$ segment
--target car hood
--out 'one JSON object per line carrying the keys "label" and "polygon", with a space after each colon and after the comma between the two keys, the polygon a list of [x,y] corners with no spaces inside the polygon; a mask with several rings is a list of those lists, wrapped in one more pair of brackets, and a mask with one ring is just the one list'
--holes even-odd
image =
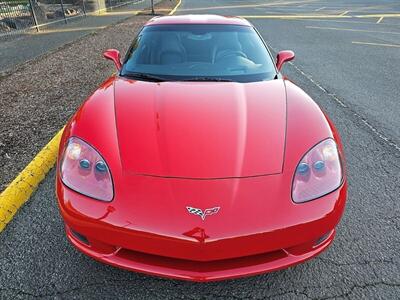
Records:
{"label": "car hood", "polygon": [[284,81],[278,80],[251,83],[217,82],[164,82],[160,83],[137,81],[120,78],[115,81],[115,109],[118,140],[123,170],[134,174],[201,179],[246,177],[281,173],[284,158],[286,123],[286,95]]}

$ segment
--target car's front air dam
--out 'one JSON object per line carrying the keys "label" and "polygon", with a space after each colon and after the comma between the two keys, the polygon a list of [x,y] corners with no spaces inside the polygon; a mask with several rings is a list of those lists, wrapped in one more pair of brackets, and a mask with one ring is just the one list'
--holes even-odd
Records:
{"label": "car's front air dam", "polygon": [[291,248],[278,250],[261,254],[236,258],[203,262],[186,260],[160,256],[124,249],[120,247],[114,248],[112,253],[105,254],[94,250],[91,246],[87,246],[76,238],[69,227],[66,228],[67,235],[71,243],[79,250],[85,254],[99,261],[113,266],[132,271],[169,278],[201,282],[216,281],[231,279],[265,273],[287,268],[301,263],[314,257],[326,249],[333,241],[335,234],[335,229],[329,232],[320,239],[311,241]]}
{"label": "car's front air dam", "polygon": [[[67,226],[87,238],[111,247],[97,251],[99,255],[110,254],[120,248],[156,256],[201,262],[206,262],[258,255],[299,246],[315,241],[333,230],[339,221],[344,209],[347,191],[346,181],[337,190],[314,201],[302,204],[294,204],[290,197],[290,190],[285,196],[277,197],[284,194],[281,189],[279,176],[269,176],[247,179],[232,179],[232,185],[238,191],[232,194],[230,182],[222,180],[190,180],[155,178],[139,176],[134,186],[122,183],[126,189],[117,195],[113,201],[108,203],[90,199],[67,188],[57,178],[57,194],[62,215]],[[199,216],[187,213],[186,205],[195,206],[200,203],[200,209],[210,208],[212,203],[221,206],[219,213],[202,220]],[[127,198],[127,194],[136,192],[140,196]],[[208,202],[194,201],[201,198],[213,200]],[[222,200],[225,193],[230,195],[226,202]],[[81,244],[82,252],[91,248]],[[165,209],[167,203],[171,203],[169,211]],[[198,190],[202,190],[202,195],[198,195]],[[190,191],[192,197],[186,196]],[[97,256],[92,253],[87,253],[92,256]],[[174,193],[170,192],[173,187]]]}

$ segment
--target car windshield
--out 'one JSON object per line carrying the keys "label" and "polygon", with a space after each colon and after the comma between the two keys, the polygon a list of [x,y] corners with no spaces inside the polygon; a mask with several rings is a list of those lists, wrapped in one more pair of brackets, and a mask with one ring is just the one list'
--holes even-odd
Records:
{"label": "car windshield", "polygon": [[275,79],[276,70],[272,59],[266,47],[254,28],[248,26],[230,25],[194,25],[180,24],[178,25],[156,25],[146,26],[135,39],[127,53],[120,75],[144,80],[167,81],[224,81],[251,82]]}

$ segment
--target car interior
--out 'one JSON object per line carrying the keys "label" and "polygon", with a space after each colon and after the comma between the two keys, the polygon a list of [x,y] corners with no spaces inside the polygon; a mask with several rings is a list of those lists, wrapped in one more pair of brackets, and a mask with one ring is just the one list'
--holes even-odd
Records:
{"label": "car interior", "polygon": [[202,32],[200,33],[181,30],[183,31],[151,31],[139,36],[131,49],[131,56],[126,63],[128,69],[133,68],[138,65],[142,65],[177,67],[180,65],[187,70],[200,70],[204,69],[212,70],[213,66],[218,69],[226,72],[241,73],[258,69],[266,64],[265,51],[260,50],[259,41],[254,40],[254,35],[244,32],[228,31]]}

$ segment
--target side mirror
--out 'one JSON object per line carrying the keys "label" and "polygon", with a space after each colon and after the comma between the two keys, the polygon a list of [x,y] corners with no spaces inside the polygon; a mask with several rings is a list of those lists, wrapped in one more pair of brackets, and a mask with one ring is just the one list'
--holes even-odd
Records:
{"label": "side mirror", "polygon": [[120,58],[120,54],[118,50],[112,49],[107,49],[103,54],[103,55],[105,58],[113,61],[118,71],[120,71],[122,67],[122,64]]}
{"label": "side mirror", "polygon": [[285,63],[294,59],[295,57],[295,55],[293,51],[287,50],[283,50],[285,51],[280,51],[277,56],[277,59],[276,66],[278,70],[279,71],[280,71],[284,63]]}

